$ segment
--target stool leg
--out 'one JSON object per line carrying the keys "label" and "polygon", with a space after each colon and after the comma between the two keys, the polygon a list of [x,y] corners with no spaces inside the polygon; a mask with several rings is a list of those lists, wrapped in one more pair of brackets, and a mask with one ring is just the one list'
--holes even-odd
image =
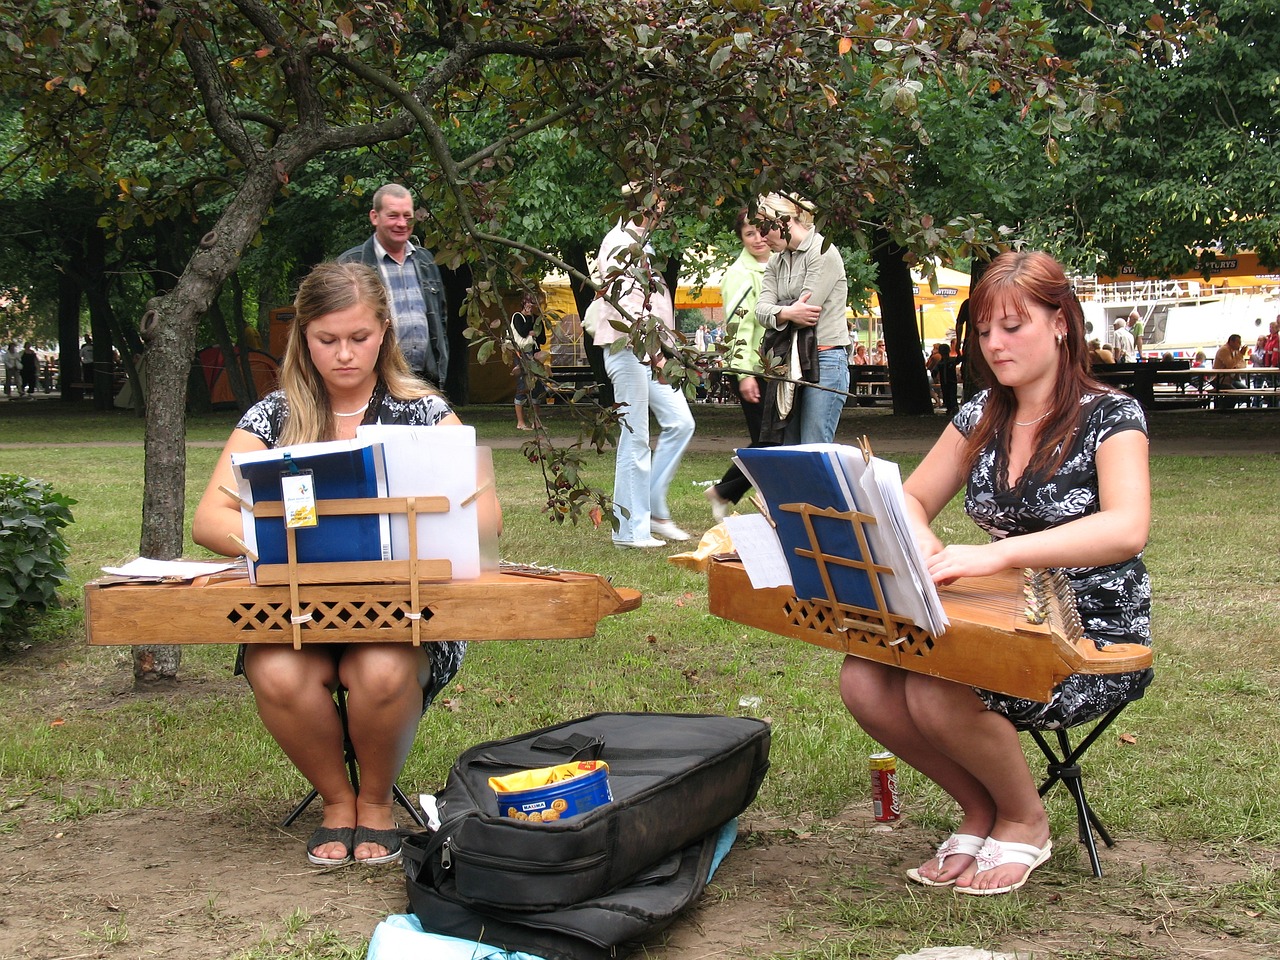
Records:
{"label": "stool leg", "polygon": [[1122,711],[1125,705],[1121,705],[1099,720],[1084,738],[1073,747],[1070,742],[1067,730],[1056,729],[1058,748],[1057,753],[1038,729],[1027,729],[1047,761],[1047,775],[1038,792],[1042,798],[1057,782],[1062,782],[1072,795],[1077,809],[1077,822],[1080,841],[1086,848],[1094,875],[1100,878],[1102,874],[1094,833],[1109,847],[1114,846],[1114,840],[1087,801],[1083,784],[1080,759],[1092,744],[1110,725]]}
{"label": "stool leg", "polygon": [[317,791],[313,788],[304,798],[282,821],[282,826],[287,827],[291,825],[302,813],[318,795]]}
{"label": "stool leg", "polygon": [[393,786],[393,792],[394,800],[403,807],[418,826],[424,828],[427,826],[426,818],[418,809],[414,807],[397,784]]}

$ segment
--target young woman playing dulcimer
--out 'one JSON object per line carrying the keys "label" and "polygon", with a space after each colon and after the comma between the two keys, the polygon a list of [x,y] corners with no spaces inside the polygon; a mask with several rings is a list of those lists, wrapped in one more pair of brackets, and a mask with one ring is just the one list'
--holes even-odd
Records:
{"label": "young woman playing dulcimer", "polygon": [[[455,640],[416,645],[392,643],[317,644],[295,649],[289,644],[242,645],[236,667],[250,682],[263,724],[323,799],[323,822],[308,841],[308,859],[317,865],[390,863],[400,857],[400,845],[392,809],[393,787],[414,740],[420,718],[427,705],[451,681],[461,665],[466,644]],[[224,555],[238,555],[242,524],[240,507],[219,488],[234,488],[231,454],[305,442],[354,438],[359,423],[433,426],[460,422],[437,390],[412,375],[398,346],[385,290],[377,272],[363,265],[328,263],[317,266],[300,284],[281,372],[281,387],[245,413],[227,442],[193,519],[194,541]],[[350,783],[344,761],[343,732],[332,694],[340,685],[346,688],[349,731],[361,775],[358,796]]]}
{"label": "young woman playing dulcimer", "polygon": [[[1062,569],[1074,589],[1085,635],[1101,647],[1120,641],[1149,645],[1150,583],[1141,555],[1148,536],[1150,501],[1146,423],[1139,403],[1089,377],[1083,312],[1060,264],[1043,252],[1010,252],[997,257],[974,290],[970,304],[978,347],[971,359],[987,386],[960,410],[904,486],[908,512],[935,583],[1022,567]],[[1131,699],[1150,676],[1145,672],[1099,675],[1074,674],[1058,686],[1048,704],[1014,698],[849,656],[842,667],[841,688],[844,704],[870,736],[941,786],[960,805],[961,822],[932,858],[907,872],[912,881],[980,896],[1018,890],[1052,852],[1048,818],[1020,745],[1016,723],[1048,728],[1075,725]],[[992,539],[984,545],[944,545],[928,525],[962,488],[966,512]]]}

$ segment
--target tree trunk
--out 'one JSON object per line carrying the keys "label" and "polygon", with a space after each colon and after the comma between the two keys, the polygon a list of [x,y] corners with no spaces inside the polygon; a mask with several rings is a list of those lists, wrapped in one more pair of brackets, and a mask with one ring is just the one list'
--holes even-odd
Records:
{"label": "tree trunk", "polygon": [[83,391],[74,385],[80,383],[83,377],[80,356],[80,314],[81,290],[77,281],[64,270],[58,273],[59,380],[60,396],[63,401],[79,401],[83,399]]}
{"label": "tree trunk", "polygon": [[[595,345],[593,338],[583,330],[582,335],[584,351],[596,382],[597,389],[596,396],[601,406],[610,407],[614,402],[613,388],[604,366],[603,350]],[[595,297],[594,289],[571,278],[570,282],[578,312],[579,317],[583,316],[587,308]],[[566,251],[566,262],[585,275],[589,274],[589,260],[591,255],[585,245],[578,245]]]}
{"label": "tree trunk", "polygon": [[85,239],[84,288],[87,295],[94,352],[92,383],[94,409],[111,410],[114,404],[115,365],[113,351],[115,337],[106,287],[107,283],[105,264],[105,234],[97,227],[89,230]]}
{"label": "tree trunk", "polygon": [[[187,377],[191,366],[199,320],[230,273],[268,213],[279,184],[274,166],[264,162],[249,172],[244,183],[190,259],[174,289],[152,299],[139,327],[147,343],[148,410],[146,419],[143,518],[139,554],[160,560],[181,557],[184,541],[185,481],[185,412]],[[156,624],[156,645],[134,647],[135,686],[175,680],[182,648],[163,645],[163,624]]]}
{"label": "tree trunk", "polygon": [[[957,320],[957,336],[962,359],[975,356],[980,348],[972,324],[972,318],[970,314],[970,300],[966,299],[962,304]],[[973,363],[962,363],[962,398],[967,401],[984,386],[977,378]],[[971,291],[976,287],[988,265],[988,261],[975,260],[971,264],[970,287]]]}
{"label": "tree trunk", "polygon": [[244,306],[244,292],[238,269],[233,271],[229,279],[232,296],[234,327],[236,334],[234,338],[237,349],[238,368],[244,384],[244,399],[247,403],[239,409],[244,413],[260,399],[253,375],[251,349],[247,335],[248,324],[245,317]]}
{"label": "tree trunk", "polygon": [[877,231],[877,241],[871,251],[877,268],[882,327],[889,360],[889,373],[894,413],[902,415],[932,414],[933,410],[928,374],[925,367],[920,334],[916,325],[913,281],[903,248],[894,243],[884,231]]}
{"label": "tree trunk", "polygon": [[440,266],[447,304],[446,325],[449,357],[445,383],[439,385],[451,402],[463,406],[469,402],[470,340],[466,338],[467,321],[460,308],[472,282],[472,273],[468,265],[457,269]]}

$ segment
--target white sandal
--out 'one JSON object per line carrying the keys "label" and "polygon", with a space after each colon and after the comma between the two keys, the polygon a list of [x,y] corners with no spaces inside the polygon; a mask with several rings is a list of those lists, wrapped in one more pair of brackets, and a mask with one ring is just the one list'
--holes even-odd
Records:
{"label": "white sandal", "polygon": [[[946,858],[953,855],[963,855],[977,857],[985,842],[984,838],[975,835],[959,834],[951,834],[939,847],[936,854],[939,871],[943,868]],[[909,868],[906,873],[907,877],[917,883],[928,886],[941,887],[950,886],[955,883],[955,879],[939,882],[920,874],[918,868]]]}
{"label": "white sandal", "polygon": [[1042,849],[1029,844],[1001,841],[989,837],[977,855],[977,875],[1008,864],[1024,864],[1028,869],[1017,882],[1005,886],[992,888],[956,887],[957,892],[979,896],[1005,894],[1021,888],[1027,881],[1034,870],[1049,859],[1052,848],[1052,840],[1047,841]]}

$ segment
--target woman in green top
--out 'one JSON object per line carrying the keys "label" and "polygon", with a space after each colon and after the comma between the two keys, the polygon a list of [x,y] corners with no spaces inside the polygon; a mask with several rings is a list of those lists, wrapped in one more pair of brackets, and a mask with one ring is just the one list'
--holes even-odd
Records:
{"label": "woman in green top", "polygon": [[[758,375],[764,372],[759,350],[765,329],[756,316],[755,307],[761,291],[765,266],[770,256],[770,248],[749,216],[749,210],[742,209],[735,220],[735,227],[744,248],[735,262],[725,271],[721,283],[722,301],[724,305],[728,348],[725,358],[726,374],[735,388],[753,446],[769,445],[760,443],[763,381]],[[752,486],[736,465],[731,464],[720,481],[707,488],[706,493],[715,520],[720,521]]]}

